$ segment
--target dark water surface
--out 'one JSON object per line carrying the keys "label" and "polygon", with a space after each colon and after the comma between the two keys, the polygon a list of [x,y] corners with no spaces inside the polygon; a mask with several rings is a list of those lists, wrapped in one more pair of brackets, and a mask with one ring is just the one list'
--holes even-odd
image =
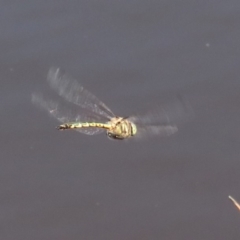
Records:
{"label": "dark water surface", "polygon": [[[0,240],[59,240],[63,239],[106,240],[142,240],[149,239],[240,240],[240,214],[228,199],[229,194],[240,200],[240,17],[240,0],[218,1],[163,1],[95,1],[48,1],[2,1],[0,5],[0,106],[1,113],[0,138],[1,157],[0,170]],[[181,126],[178,133],[168,138],[156,138],[141,142],[123,142],[109,141],[104,134],[92,137],[73,132],[59,132],[54,129],[58,122],[31,104],[31,92],[46,90],[46,75],[51,65],[62,66],[85,86],[111,107],[118,115],[126,115],[158,104],[163,96],[185,95],[195,112],[195,119]]]}

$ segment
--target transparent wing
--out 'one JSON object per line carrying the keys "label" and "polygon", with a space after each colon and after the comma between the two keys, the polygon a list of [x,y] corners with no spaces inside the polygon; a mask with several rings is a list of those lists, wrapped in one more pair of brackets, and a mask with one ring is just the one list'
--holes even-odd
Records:
{"label": "transparent wing", "polygon": [[51,68],[49,71],[48,76],[47,78],[50,85],[58,94],[66,100],[75,104],[81,107],[100,115],[102,115],[109,119],[110,119],[115,116],[111,110],[102,102],[96,97],[85,89],[74,79],[70,76],[64,73],[58,68]]}
{"label": "transparent wing", "polygon": [[[37,105],[48,111],[50,115],[57,119],[59,121],[63,123],[72,122],[98,122],[104,120],[98,115],[94,114],[90,112],[84,112],[86,113],[80,115],[78,114],[79,110],[79,109],[67,106],[67,104],[62,103],[59,101],[47,99],[42,96],[43,95],[37,94],[33,94],[32,97],[32,102]],[[98,134],[104,132],[104,130],[99,128],[78,128],[80,129],[75,129],[76,131],[89,135],[93,135]]]}
{"label": "transparent wing", "polygon": [[169,136],[177,132],[178,131],[178,127],[175,125],[150,126],[136,124],[137,126],[137,131],[136,138],[140,139],[155,136],[161,136],[159,137]]}
{"label": "transparent wing", "polygon": [[156,107],[151,111],[147,112],[146,114],[133,116],[128,118],[131,121],[136,124],[137,128],[137,132],[136,136],[141,138],[142,137],[155,135],[162,136],[168,136],[173,134],[178,131],[178,127],[182,123],[190,119],[194,115],[191,108],[187,101],[182,99],[183,98],[179,98],[173,102]]}

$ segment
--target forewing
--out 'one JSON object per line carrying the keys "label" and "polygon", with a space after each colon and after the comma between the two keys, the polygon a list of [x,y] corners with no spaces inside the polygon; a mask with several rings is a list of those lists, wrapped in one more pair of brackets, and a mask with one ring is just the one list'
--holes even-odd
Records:
{"label": "forewing", "polygon": [[141,115],[137,115],[129,118],[129,120],[136,124],[137,128],[137,132],[136,136],[138,137],[158,135],[159,136],[168,136],[173,134],[178,131],[178,126],[184,122],[190,119],[193,115],[193,113],[189,103],[185,99],[179,98],[174,101],[170,103],[166,104],[162,104],[161,106],[156,106],[153,110]]}
{"label": "forewing", "polygon": [[154,136],[158,136],[162,137],[169,136],[177,132],[178,130],[177,126],[175,125],[162,125],[157,126],[151,125],[144,125],[136,124],[137,126],[137,132],[135,136],[135,138],[140,139],[149,138]]}
{"label": "forewing", "polygon": [[[59,101],[55,100],[45,99],[42,95],[38,94],[33,94],[32,97],[32,102],[35,104],[48,111],[48,113],[62,123],[75,122],[92,122],[101,121],[100,117],[99,116],[92,113],[78,114],[78,109],[76,109],[72,107],[70,108]],[[89,135],[93,135],[98,134],[104,132],[104,130],[99,128],[81,128],[77,129],[73,129],[75,130],[82,133]]]}
{"label": "forewing", "polygon": [[81,107],[100,115],[104,116],[109,119],[110,119],[115,116],[114,115],[112,111],[102,102],[96,97],[85,89],[74,79],[70,76],[64,73],[63,72],[60,68],[51,68],[49,71],[47,79],[50,85],[60,96],[64,98],[68,101],[73,103]]}

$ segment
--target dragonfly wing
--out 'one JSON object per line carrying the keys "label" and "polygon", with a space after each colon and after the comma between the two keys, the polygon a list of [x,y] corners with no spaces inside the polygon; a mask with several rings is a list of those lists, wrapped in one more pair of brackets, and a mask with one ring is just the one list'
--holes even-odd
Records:
{"label": "dragonfly wing", "polygon": [[164,104],[145,114],[131,117],[128,119],[137,125],[137,135],[151,135],[168,136],[178,131],[178,127],[177,126],[189,119],[193,115],[192,110],[189,104],[181,99],[178,99],[171,103]]}
{"label": "dragonfly wing", "polygon": [[81,129],[76,129],[76,131],[77,131],[84,134],[89,135],[96,135],[104,132],[104,130],[99,128],[85,128],[85,129],[83,128]]}
{"label": "dragonfly wing", "polygon": [[[45,99],[42,95],[38,94],[33,94],[32,97],[32,101],[33,103],[38,105],[42,108],[48,111],[51,116],[52,116],[62,123],[75,122],[93,122],[100,121],[99,116],[94,114],[88,115],[80,115],[77,113],[77,109],[70,108],[66,106],[64,106],[64,104],[60,102],[48,99]],[[89,135],[93,135],[98,134],[104,132],[104,130],[99,128],[78,128],[80,129],[75,129],[76,131]]]}
{"label": "dragonfly wing", "polygon": [[152,125],[149,126],[137,125],[137,131],[136,138],[140,139],[153,136],[158,136],[162,137],[169,136],[173,134],[178,131],[178,129],[176,125],[168,125],[156,126]]}
{"label": "dragonfly wing", "polygon": [[70,76],[64,73],[59,69],[61,68],[51,68],[49,71],[48,76],[47,78],[50,85],[57,93],[68,101],[73,103],[81,107],[89,110],[100,115],[102,115],[109,119],[115,116],[111,110],[102,102],[96,97],[85,89],[74,79]]}

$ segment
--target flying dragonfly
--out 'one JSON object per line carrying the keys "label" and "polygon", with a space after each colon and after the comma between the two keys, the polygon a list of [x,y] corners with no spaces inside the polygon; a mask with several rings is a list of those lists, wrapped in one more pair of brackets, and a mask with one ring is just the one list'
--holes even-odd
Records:
{"label": "flying dragonfly", "polygon": [[84,88],[74,79],[59,68],[51,68],[48,73],[47,80],[51,88],[57,93],[59,100],[53,100],[36,93],[32,95],[32,101],[46,110],[55,118],[62,123],[62,124],[57,127],[58,130],[65,130],[72,129],[88,135],[95,135],[106,131],[108,138],[121,140],[135,137],[140,137],[148,135],[154,135],[167,136],[175,133],[178,129],[176,125],[173,121],[184,115],[186,111],[185,106],[179,103],[169,107],[162,107],[152,112],[143,115],[127,117],[120,117],[116,115],[101,101],[95,96]]}

